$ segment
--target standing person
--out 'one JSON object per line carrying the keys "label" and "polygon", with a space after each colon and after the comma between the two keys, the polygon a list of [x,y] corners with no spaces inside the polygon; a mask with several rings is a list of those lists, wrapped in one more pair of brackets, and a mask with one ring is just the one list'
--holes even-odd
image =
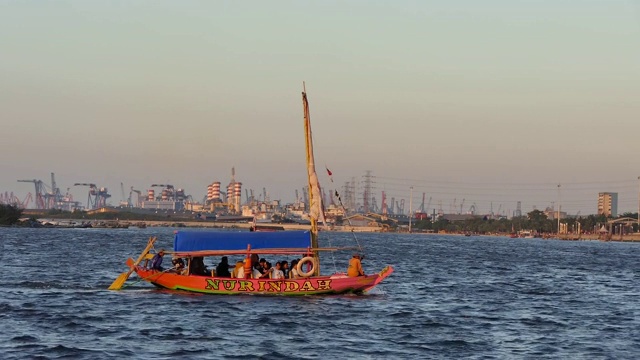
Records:
{"label": "standing person", "polygon": [[151,269],[157,270],[159,271],[163,271],[163,269],[161,265],[163,260],[164,253],[164,249],[162,249],[156,254],[155,254],[151,261]]}
{"label": "standing person", "polygon": [[352,259],[350,259],[347,271],[347,275],[350,277],[364,276],[365,275],[361,264],[361,257],[359,253],[354,253]]}
{"label": "standing person", "polygon": [[230,265],[229,265],[227,256],[223,256],[221,259],[221,262],[217,265],[216,270],[216,276],[219,277],[223,277],[227,278],[231,277],[231,272],[230,274],[229,269]]}

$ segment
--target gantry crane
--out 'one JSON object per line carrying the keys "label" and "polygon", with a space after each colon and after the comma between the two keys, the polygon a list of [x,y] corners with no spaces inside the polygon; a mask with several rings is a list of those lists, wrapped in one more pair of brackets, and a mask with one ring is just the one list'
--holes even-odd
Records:
{"label": "gantry crane", "polygon": [[19,182],[29,182],[34,183],[35,189],[35,197],[36,209],[45,209],[45,201],[44,194],[45,194],[43,181],[34,179],[32,180],[16,180]]}
{"label": "gantry crane", "polygon": [[111,196],[108,192],[107,188],[103,187],[99,188],[95,184],[91,183],[75,183],[74,186],[88,186],[89,188],[87,202],[87,209],[96,209],[101,208],[106,206],[106,200]]}
{"label": "gantry crane", "polygon": [[130,203],[132,203],[131,200],[132,192],[137,194],[136,208],[137,207],[141,207],[141,200],[140,200],[142,192],[139,190],[134,189],[133,185],[130,189],[129,200]]}

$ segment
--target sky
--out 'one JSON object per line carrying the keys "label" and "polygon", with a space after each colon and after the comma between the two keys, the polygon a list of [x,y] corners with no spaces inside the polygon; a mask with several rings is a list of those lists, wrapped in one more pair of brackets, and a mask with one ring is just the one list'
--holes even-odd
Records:
{"label": "sky", "polygon": [[[570,214],[595,214],[598,192],[619,192],[618,212],[638,212],[640,186],[638,161],[640,124],[640,1],[580,1],[268,1],[0,1],[0,192],[13,192],[21,199],[35,189],[17,179],[40,179],[49,185],[51,171],[63,193],[69,188],[75,199],[86,203],[87,189],[73,183],[92,183],[109,188],[113,205],[121,201],[121,182],[127,197],[131,186],[144,191],[153,183],[172,184],[201,201],[211,181],[230,182],[232,166],[244,189],[267,190],[269,198],[291,203],[307,181],[301,95],[303,80],[309,97],[316,161],[322,186],[342,192],[345,182],[355,180],[360,195],[365,172],[370,170],[378,205],[382,191],[416,210],[424,195],[430,209],[441,208],[446,212],[465,212],[474,204],[478,213],[512,214],[520,200],[523,213],[558,205]],[[324,173],[325,165],[333,172],[333,184]]]}

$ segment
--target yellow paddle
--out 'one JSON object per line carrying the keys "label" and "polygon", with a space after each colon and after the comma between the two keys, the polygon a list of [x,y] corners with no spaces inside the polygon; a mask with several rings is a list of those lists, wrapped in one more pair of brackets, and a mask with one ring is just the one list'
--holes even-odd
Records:
{"label": "yellow paddle", "polygon": [[135,261],[133,265],[128,272],[120,274],[108,289],[111,290],[120,290],[128,278],[134,270],[135,266],[136,266],[143,260],[146,255],[151,249],[156,239],[155,237],[151,237],[148,242],[147,246],[136,261]]}

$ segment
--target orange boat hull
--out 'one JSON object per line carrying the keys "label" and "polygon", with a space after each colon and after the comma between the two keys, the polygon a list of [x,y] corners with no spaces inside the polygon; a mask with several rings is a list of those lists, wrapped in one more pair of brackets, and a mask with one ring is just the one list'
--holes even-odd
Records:
{"label": "orange boat hull", "polygon": [[147,269],[141,266],[133,266],[133,262],[130,258],[127,263],[137,274],[141,279],[162,288],[200,293],[225,295],[244,294],[271,295],[314,295],[329,294],[362,293],[369,291],[393,272],[393,268],[388,266],[378,273],[359,277],[348,277],[344,274],[336,274],[329,276],[324,276],[294,279],[243,279],[212,277],[192,275],[182,275],[175,273]]}

